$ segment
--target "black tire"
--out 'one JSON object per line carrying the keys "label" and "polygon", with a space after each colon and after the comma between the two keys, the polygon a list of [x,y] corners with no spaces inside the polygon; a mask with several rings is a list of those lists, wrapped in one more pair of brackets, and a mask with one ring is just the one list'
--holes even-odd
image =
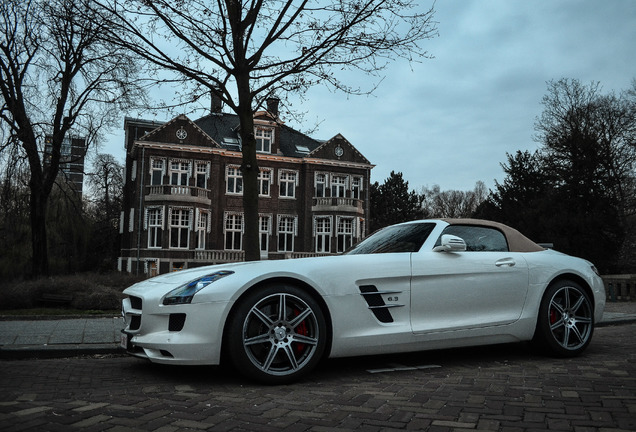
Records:
{"label": "black tire", "polygon": [[539,313],[534,339],[535,343],[550,354],[559,357],[572,357],[578,355],[586,349],[592,338],[594,328],[593,305],[588,294],[578,283],[568,280],[560,280],[548,287],[544,295],[540,306]]}
{"label": "black tire", "polygon": [[257,289],[250,293],[242,300],[228,320],[227,345],[229,359],[238,371],[249,378],[268,384],[283,384],[297,380],[311,371],[320,361],[325,350],[327,339],[327,330],[324,316],[318,303],[306,292],[294,286],[283,284],[272,284]]}

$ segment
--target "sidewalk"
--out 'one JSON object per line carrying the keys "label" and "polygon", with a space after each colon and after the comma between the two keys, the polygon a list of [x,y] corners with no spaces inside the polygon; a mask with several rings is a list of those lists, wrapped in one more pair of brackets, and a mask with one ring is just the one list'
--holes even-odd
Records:
{"label": "sidewalk", "polygon": [[55,358],[82,355],[109,354],[120,352],[119,345],[121,330],[124,326],[123,317],[90,317],[75,318],[61,317],[57,319],[9,320],[0,320],[0,359],[33,358]]}
{"label": "sidewalk", "polygon": [[[122,353],[119,347],[120,332],[124,325],[122,317],[89,317],[75,318],[61,317],[57,319],[29,319],[13,320],[3,316],[0,322],[0,359],[37,358],[54,358],[82,355],[109,354]],[[597,326],[617,325],[636,322],[636,302],[608,302],[601,322]]]}

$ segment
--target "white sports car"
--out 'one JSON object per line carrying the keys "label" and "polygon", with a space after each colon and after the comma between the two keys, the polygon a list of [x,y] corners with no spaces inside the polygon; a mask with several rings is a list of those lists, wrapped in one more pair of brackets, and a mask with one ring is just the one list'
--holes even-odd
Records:
{"label": "white sports car", "polygon": [[587,261],[541,247],[506,225],[480,220],[416,220],[384,228],[355,246],[345,255],[302,259],[237,263],[203,267],[163,275],[135,284],[124,291],[123,309],[126,325],[122,333],[122,344],[130,354],[161,363],[188,364],[220,364],[222,357],[247,377],[268,383],[286,383],[305,375],[323,358],[402,352],[532,340],[558,357],[580,354],[591,341],[595,322],[601,318],[605,302],[604,286],[594,266]]}

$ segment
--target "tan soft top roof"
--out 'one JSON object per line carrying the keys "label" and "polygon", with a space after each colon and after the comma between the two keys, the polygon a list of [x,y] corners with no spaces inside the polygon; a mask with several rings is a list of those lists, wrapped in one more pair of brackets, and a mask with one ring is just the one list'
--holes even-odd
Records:
{"label": "tan soft top roof", "polygon": [[486,220],[463,218],[464,219],[458,218],[456,219],[441,219],[443,220],[451,225],[470,225],[490,227],[496,228],[503,232],[507,239],[510,252],[530,252],[543,251],[545,249],[526,237],[515,229],[501,223]]}

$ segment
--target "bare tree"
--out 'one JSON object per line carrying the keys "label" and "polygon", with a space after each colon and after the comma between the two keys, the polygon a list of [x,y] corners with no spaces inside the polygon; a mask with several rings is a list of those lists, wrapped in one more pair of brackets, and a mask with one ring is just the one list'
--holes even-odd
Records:
{"label": "bare tree", "polygon": [[91,195],[91,200],[97,207],[102,219],[112,221],[117,219],[121,206],[122,196],[124,184],[124,168],[111,154],[98,154],[93,163],[93,172],[88,174],[88,182]]}
{"label": "bare tree", "polygon": [[89,203],[88,212],[92,220],[92,233],[91,242],[95,252],[93,261],[107,269],[113,267],[113,263],[119,252],[118,220],[122,204],[124,181],[124,168],[111,154],[98,154],[93,163],[93,172],[88,174],[88,180],[89,192],[86,198]]}
{"label": "bare tree", "polygon": [[564,79],[549,81],[547,94],[542,99],[543,111],[535,123],[536,141],[540,143],[543,169],[550,177],[554,198],[551,203],[553,214],[560,214],[559,222],[565,225],[554,230],[565,237],[562,241],[568,248],[563,251],[589,258],[604,270],[615,268],[619,249],[630,250],[622,255],[629,258],[621,266],[633,269],[636,265],[634,258],[633,221],[636,214],[636,101],[633,89],[616,94],[612,92],[603,95],[600,83],[595,82],[585,85],[577,79]]}
{"label": "bare tree", "polygon": [[4,149],[0,155],[0,278],[6,280],[21,276],[27,267],[29,250],[30,250],[29,237],[28,175],[25,161],[20,156],[18,147],[5,142]]}
{"label": "bare tree", "polygon": [[112,124],[119,109],[139,101],[143,95],[139,88],[132,86],[137,68],[129,55],[118,47],[104,41],[107,23],[101,15],[91,12],[91,0],[3,0],[0,5],[1,26],[0,31],[0,91],[3,95],[0,118],[5,123],[11,139],[7,141],[19,143],[20,153],[27,158],[29,167],[30,215],[33,275],[48,274],[48,263],[46,217],[48,199],[59,172],[63,143],[71,134],[85,138],[88,144],[94,143],[103,127]]}
{"label": "bare tree", "polygon": [[616,207],[623,226],[626,217],[635,213],[636,205],[636,99],[629,90],[617,95],[613,93],[602,94],[600,84],[595,81],[586,86],[577,80],[561,79],[548,82],[548,92],[542,99],[544,110],[535,123],[536,141],[543,145],[542,151],[546,167],[558,180],[557,184],[569,198],[585,197],[584,202],[591,203],[607,198]]}
{"label": "bare tree", "polygon": [[284,102],[290,93],[301,94],[318,83],[351,94],[362,94],[374,90],[347,85],[335,74],[334,70],[360,70],[381,79],[381,72],[395,57],[417,60],[428,55],[419,43],[436,35],[432,8],[422,8],[410,0],[219,0],[215,1],[201,0],[98,0],[105,9],[119,17],[115,34],[122,45],[132,49],[162,70],[177,72],[175,79],[182,84],[184,100],[194,101],[211,93],[218,97],[239,116],[242,144],[243,201],[245,222],[245,251],[247,260],[259,260],[257,166],[253,113],[269,96],[276,96]]}
{"label": "bare tree", "polygon": [[472,191],[466,191],[452,190],[442,191],[439,185],[435,185],[431,188],[426,187],[422,188],[423,204],[426,212],[433,217],[456,218],[471,218],[479,206],[488,197],[488,192],[485,185],[482,181],[478,181]]}

